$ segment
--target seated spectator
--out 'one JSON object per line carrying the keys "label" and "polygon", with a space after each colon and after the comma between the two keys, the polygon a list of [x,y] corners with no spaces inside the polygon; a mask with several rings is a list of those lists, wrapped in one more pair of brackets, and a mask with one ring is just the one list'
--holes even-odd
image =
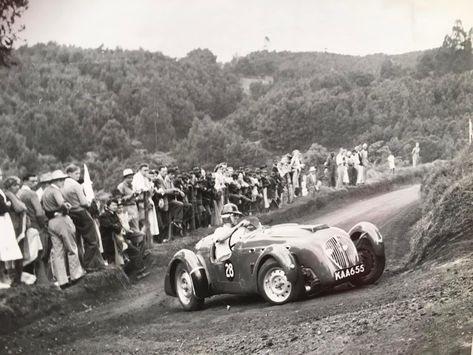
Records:
{"label": "seated spectator", "polygon": [[117,260],[117,253],[123,257],[125,265],[125,270],[131,273],[136,273],[137,278],[141,278],[149,275],[144,265],[144,251],[143,234],[139,232],[135,232],[125,229],[122,224],[118,214],[118,200],[111,199],[107,201],[104,211],[99,218],[100,224],[100,228],[104,250],[104,258],[110,263],[115,263]]}

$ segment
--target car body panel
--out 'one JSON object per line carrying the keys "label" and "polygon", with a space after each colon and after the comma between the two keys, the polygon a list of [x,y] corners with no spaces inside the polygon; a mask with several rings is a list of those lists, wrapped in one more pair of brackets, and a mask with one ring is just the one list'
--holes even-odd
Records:
{"label": "car body panel", "polygon": [[[310,284],[317,284],[320,289],[329,289],[341,283],[349,282],[350,277],[337,280],[334,274],[340,270],[357,266],[360,262],[355,243],[365,239],[372,241],[376,248],[376,252],[384,254],[384,246],[381,235],[375,226],[367,222],[361,222],[351,229],[352,236],[340,228],[323,225],[302,225],[291,223],[265,227],[259,225],[257,229],[249,232],[245,230],[244,237],[236,241],[231,238],[227,241],[232,247],[232,255],[227,260],[216,262],[214,256],[215,245],[213,241],[213,235],[209,235],[197,243],[195,253],[188,250],[177,252],[169,264],[165,284],[165,291],[168,295],[175,296],[175,291],[172,286],[173,273],[176,263],[183,262],[193,271],[196,279],[199,295],[213,295],[223,293],[241,294],[260,293],[258,289],[258,272],[265,261],[269,258],[275,259],[284,270],[289,281],[294,283],[303,277],[307,285],[307,272],[311,275]],[[305,270],[304,276],[301,270]],[[206,281],[207,285],[202,284]]]}

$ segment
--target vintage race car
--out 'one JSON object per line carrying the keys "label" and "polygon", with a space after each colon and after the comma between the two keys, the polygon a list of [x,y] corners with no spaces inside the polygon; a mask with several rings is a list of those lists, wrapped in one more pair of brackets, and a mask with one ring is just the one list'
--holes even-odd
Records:
{"label": "vintage race car", "polygon": [[261,294],[269,303],[277,305],[286,303],[307,295],[312,295],[344,283],[350,283],[356,286],[370,284],[379,279],[385,268],[385,256],[383,238],[376,226],[368,222],[359,222],[348,233],[341,229],[323,224],[314,225],[284,224],[267,227],[261,225],[256,217],[244,217],[251,222],[248,227],[241,227],[227,240],[232,252],[228,259],[221,261],[215,259],[215,244],[211,235],[204,238],[196,245],[195,251],[184,249],[177,252],[169,263],[165,278],[165,293],[177,297],[185,310],[195,310],[201,308],[206,297],[219,294]]}

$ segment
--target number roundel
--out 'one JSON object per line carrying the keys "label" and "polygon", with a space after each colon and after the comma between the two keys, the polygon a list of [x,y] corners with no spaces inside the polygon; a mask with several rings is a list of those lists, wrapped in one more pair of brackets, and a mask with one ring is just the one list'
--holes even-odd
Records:
{"label": "number roundel", "polygon": [[235,273],[233,265],[231,262],[225,262],[224,266],[225,270],[225,277],[230,281],[232,281],[234,279]]}

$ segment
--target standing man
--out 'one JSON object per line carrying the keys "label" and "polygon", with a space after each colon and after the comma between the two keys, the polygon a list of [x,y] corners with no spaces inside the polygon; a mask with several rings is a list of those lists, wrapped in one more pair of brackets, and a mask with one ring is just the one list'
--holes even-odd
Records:
{"label": "standing man", "polygon": [[151,180],[151,176],[148,164],[141,164],[139,167],[138,172],[133,176],[132,185],[134,192],[139,195],[138,201],[140,226],[140,230],[145,230],[148,239],[146,243],[147,247],[151,247],[151,238],[156,238],[160,234],[159,230],[157,213],[152,198],[155,191],[153,182]]}
{"label": "standing man", "polygon": [[345,171],[344,148],[340,148],[340,150],[336,157],[337,173],[336,188],[338,189],[343,187],[343,179]]}
{"label": "standing man", "polygon": [[27,209],[26,213],[30,221],[30,227],[36,229],[39,234],[42,246],[42,251],[38,256],[38,257],[33,263],[33,271],[37,278],[39,284],[49,284],[46,271],[49,257],[49,238],[47,228],[48,221],[39,199],[35,191],[34,191],[38,185],[38,177],[34,174],[28,174],[23,177],[23,184],[18,194],[18,196],[22,202],[26,205]]}
{"label": "standing man", "polygon": [[356,154],[353,155],[353,159],[355,163],[355,167],[357,174],[357,179],[356,183],[357,185],[364,184],[364,169],[362,155],[360,146],[358,146],[354,149],[356,149]]}
{"label": "standing man", "polygon": [[139,230],[139,214],[136,199],[137,194],[133,190],[132,182],[134,174],[133,170],[128,168],[128,169],[123,170],[123,181],[117,186],[117,190],[121,193],[122,202],[125,209],[128,215],[129,219],[129,224],[131,229],[137,231]]}
{"label": "standing man", "polygon": [[416,144],[412,151],[412,166],[415,167],[416,167],[419,162],[420,154],[420,149],[419,142],[416,142]]}
{"label": "standing man", "polygon": [[51,252],[51,261],[53,274],[59,284],[62,288],[67,286],[69,282],[69,277],[72,282],[81,278],[85,273],[81,265],[79,258],[77,245],[75,239],[75,234],[76,230],[73,222],[67,214],[70,204],[66,202],[61,191],[64,185],[64,181],[68,176],[58,169],[51,174],[51,183],[44,191],[41,202],[48,219],[48,229],[50,234],[52,247]]}
{"label": "standing man", "polygon": [[389,169],[394,175],[395,171],[395,158],[391,151],[387,159],[388,161]]}
{"label": "standing man", "polygon": [[363,172],[364,174],[363,179],[363,183],[365,183],[366,182],[367,174],[369,163],[368,154],[368,150],[367,152],[368,147],[367,143],[363,143],[363,148],[361,152],[361,160],[363,167]]}
{"label": "standing man", "polygon": [[163,210],[169,212],[169,222],[174,225],[180,230],[182,230],[183,212],[184,204],[181,202],[175,199],[175,195],[180,194],[182,198],[186,195],[183,192],[176,188],[168,175],[168,171],[166,166],[161,166],[160,165],[156,182],[158,189],[162,189],[164,192],[164,203]]}
{"label": "standing man", "polygon": [[84,267],[88,272],[92,272],[104,269],[105,264],[99,249],[99,242],[95,223],[88,210],[90,206],[82,187],[79,183],[81,172],[78,166],[71,164],[65,169],[68,176],[64,182],[62,190],[65,201],[71,205],[69,214],[75,225],[77,234],[76,234],[78,246],[82,240],[84,250],[82,262]]}
{"label": "standing man", "polygon": [[325,165],[328,170],[328,186],[334,188],[336,185],[336,172],[337,166],[335,160],[335,153],[331,152],[327,158],[327,159],[324,165]]}
{"label": "standing man", "polygon": [[309,170],[309,173],[306,178],[306,185],[308,192],[309,192],[311,197],[315,197],[316,192],[320,190],[321,183],[317,178],[317,174],[315,166],[311,166]]}

